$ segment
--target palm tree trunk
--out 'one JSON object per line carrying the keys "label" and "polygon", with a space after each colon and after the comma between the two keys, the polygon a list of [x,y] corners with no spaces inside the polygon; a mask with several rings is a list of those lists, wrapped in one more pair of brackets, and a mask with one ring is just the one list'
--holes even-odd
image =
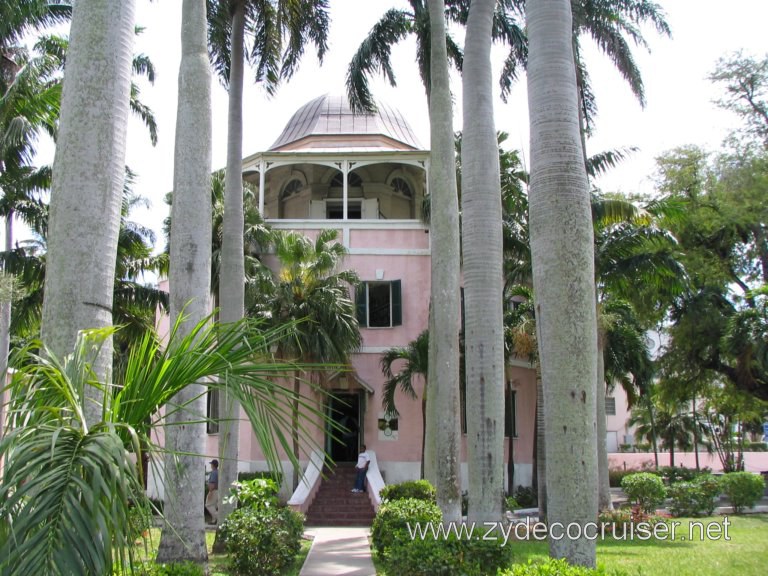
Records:
{"label": "palm tree trunk", "polygon": [[694,453],[695,455],[695,466],[697,471],[700,471],[699,446],[699,428],[698,415],[696,407],[696,395],[694,391],[692,399],[692,413],[694,425],[693,430]]}
{"label": "palm tree trunk", "polygon": [[[221,321],[226,323],[239,321],[244,315],[244,286],[245,282],[243,237],[244,229],[242,166],[242,111],[244,62],[245,1],[235,2],[232,20],[229,95],[227,161],[225,176],[225,189],[222,239],[221,272],[219,287],[221,303]],[[239,427],[240,405],[226,392],[223,404],[225,417],[219,439],[219,453],[222,457],[219,482],[219,518],[223,521],[235,507],[227,498],[231,484],[237,480],[239,453]]]}
{"label": "palm tree trunk", "polygon": [[[170,309],[172,323],[184,314],[186,320],[180,327],[182,334],[198,323],[210,313],[210,282],[212,233],[210,180],[211,166],[211,76],[206,39],[207,28],[205,3],[195,0],[183,0],[181,32],[182,52],[179,74],[178,104],[174,161],[174,186],[170,243]],[[158,562],[207,561],[204,525],[204,462],[201,456],[205,449],[205,385],[199,382],[188,387],[172,399],[172,404],[186,406],[167,417],[165,429],[166,449],[177,452],[177,457],[169,456],[165,463],[166,484],[165,513],[167,523],[161,534],[157,558]]]}
{"label": "palm tree trunk", "polygon": [[433,434],[427,433],[428,442],[432,438],[437,502],[442,511],[445,522],[459,521],[461,516],[459,350],[460,310],[458,201],[455,169],[451,95],[449,81],[443,0],[428,0],[431,26],[431,72],[429,98],[431,145],[429,184],[432,206],[441,208],[432,210],[431,229],[431,299],[434,330],[430,331],[429,407],[429,426],[434,430]]}
{"label": "palm tree trunk", "polygon": [[655,468],[657,471],[659,467],[658,450],[658,444],[656,427],[653,403],[650,395],[646,395],[646,400],[648,404],[648,408],[651,428],[651,440],[654,453]]}
{"label": "palm tree trunk", "polygon": [[[506,492],[508,496],[513,496],[514,492],[515,473],[514,450],[514,433],[516,425],[514,410],[512,416],[512,421],[513,425],[508,440],[507,467],[507,488]],[[513,392],[511,382],[509,387],[510,399]]]}
{"label": "palm tree trunk", "polygon": [[[594,243],[589,194],[581,144],[575,72],[573,64],[571,7],[569,0],[530,0],[527,5],[529,44],[528,90],[531,131],[530,233],[540,357],[544,390],[547,462],[547,517],[549,522],[587,524],[597,516],[597,469],[595,388],[597,348],[594,267]],[[550,556],[565,559],[570,563],[593,567],[595,563],[596,543],[583,536],[578,539],[550,540]]]}
{"label": "palm tree trunk", "polygon": [[[132,50],[134,35],[134,0],[79,0],[73,8],[66,72],[64,76],[59,127],[53,170],[42,321],[42,339],[51,352],[60,357],[72,352],[80,329],[111,327],[115,268],[125,165],[126,135],[129,114]],[[101,348],[92,366],[100,381],[108,382],[112,361],[112,343],[110,338]],[[89,386],[84,409],[87,422],[96,423],[101,417],[101,395]]]}
{"label": "palm tree trunk", "polygon": [[[300,383],[299,373],[297,370],[294,375],[294,383],[293,391],[294,393],[292,409],[292,444],[294,459],[298,462],[300,453],[299,438],[299,405]],[[292,468],[292,490],[296,490],[299,482],[299,470],[295,464]]]}
{"label": "palm tree trunk", "polygon": [[537,363],[536,370],[536,387],[537,391],[536,408],[536,427],[535,434],[536,442],[535,453],[536,461],[535,470],[537,479],[533,484],[537,491],[539,514],[539,519],[546,522],[547,514],[546,464],[546,436],[544,410],[544,396],[543,383],[540,364]]}
{"label": "palm tree trunk", "polygon": [[607,431],[605,405],[606,388],[605,383],[604,354],[604,340],[599,330],[598,340],[596,392],[596,404],[598,471],[598,510],[613,510],[610,488],[607,443]]}
{"label": "palm tree trunk", "polygon": [[422,395],[421,409],[422,413],[422,435],[421,452],[420,475],[421,480],[425,478],[425,456],[426,440],[427,418],[427,398],[426,381]]}
{"label": "palm tree trunk", "polygon": [[[0,281],[7,285],[0,286],[0,391],[4,388],[6,384],[10,343],[10,330],[13,294],[14,287],[13,278],[2,271],[0,275]],[[13,210],[10,210],[5,220],[5,251],[10,252],[13,248]],[[0,440],[3,436],[5,425],[3,414],[5,403],[2,393],[0,393]],[[0,169],[3,165],[0,161]]]}
{"label": "palm tree trunk", "polygon": [[493,83],[490,57],[492,24],[495,0],[473,0],[470,5],[466,35],[463,74],[463,114],[462,161],[463,273],[464,277],[467,444],[469,499],[469,521],[492,522],[501,520],[504,489],[504,360],[502,290],[502,217],[497,138],[493,114]]}

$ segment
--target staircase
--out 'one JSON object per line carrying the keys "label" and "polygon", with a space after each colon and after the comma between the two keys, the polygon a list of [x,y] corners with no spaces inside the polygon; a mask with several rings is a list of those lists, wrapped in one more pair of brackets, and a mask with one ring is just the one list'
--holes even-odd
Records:
{"label": "staircase", "polygon": [[370,526],[374,517],[374,511],[367,493],[352,493],[356,474],[353,463],[341,463],[333,470],[326,468],[323,473],[324,477],[313,502],[306,515],[306,526]]}

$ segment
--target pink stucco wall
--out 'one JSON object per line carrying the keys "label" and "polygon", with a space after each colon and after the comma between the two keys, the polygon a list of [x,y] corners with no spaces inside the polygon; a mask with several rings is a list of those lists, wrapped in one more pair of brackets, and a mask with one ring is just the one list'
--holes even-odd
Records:
{"label": "pink stucco wall", "polygon": [[[610,453],[609,458],[609,468],[640,469],[644,467],[652,467],[654,463],[654,453]],[[768,452],[748,452],[744,454],[746,471],[753,472],[759,472],[768,471]],[[699,455],[700,466],[710,468],[715,472],[722,472],[722,466],[716,455],[710,455],[702,451]],[[675,465],[690,468],[695,468],[695,453],[675,453]],[[670,454],[665,452],[659,452],[659,466],[670,466]]]}

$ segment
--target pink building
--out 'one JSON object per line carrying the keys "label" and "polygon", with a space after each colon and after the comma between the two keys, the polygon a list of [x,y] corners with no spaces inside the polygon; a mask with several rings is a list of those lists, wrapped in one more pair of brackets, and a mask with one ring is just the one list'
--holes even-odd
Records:
{"label": "pink building", "polygon": [[[325,95],[306,103],[293,116],[270,149],[244,159],[244,178],[258,186],[259,209],[272,228],[295,230],[314,237],[321,229],[334,228],[349,253],[342,267],[356,271],[362,282],[356,296],[363,346],[351,359],[353,371],[338,373],[323,384],[334,396],[316,398],[324,411],[355,431],[342,442],[334,440],[323,430],[317,430],[315,442],[339,462],[354,461],[362,443],[376,455],[370,481],[379,473],[387,484],[420,477],[422,426],[421,403],[399,394],[396,400],[400,418],[392,419],[383,412],[381,391],[385,379],[379,365],[381,354],[393,346],[405,346],[428,327],[431,238],[428,225],[422,221],[422,209],[427,192],[429,153],[419,142],[401,113],[381,103],[376,115],[353,115],[345,98]],[[508,367],[507,428],[514,431],[515,484],[530,485],[535,404],[535,374],[525,362]],[[248,426],[242,426],[240,470],[247,471],[266,469],[265,461]],[[209,435],[209,454],[217,454],[217,433]],[[416,389],[421,396],[424,382],[419,382]],[[314,457],[305,453],[303,463]]]}

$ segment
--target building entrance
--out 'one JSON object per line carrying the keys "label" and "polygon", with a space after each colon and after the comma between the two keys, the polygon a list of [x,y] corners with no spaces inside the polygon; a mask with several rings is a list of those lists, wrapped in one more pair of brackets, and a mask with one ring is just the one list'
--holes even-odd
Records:
{"label": "building entrance", "polygon": [[344,427],[344,431],[337,429],[326,431],[326,449],[335,462],[356,462],[359,448],[363,441],[361,427],[363,420],[361,407],[360,392],[332,392],[333,396],[329,400],[329,415],[333,422]]}

